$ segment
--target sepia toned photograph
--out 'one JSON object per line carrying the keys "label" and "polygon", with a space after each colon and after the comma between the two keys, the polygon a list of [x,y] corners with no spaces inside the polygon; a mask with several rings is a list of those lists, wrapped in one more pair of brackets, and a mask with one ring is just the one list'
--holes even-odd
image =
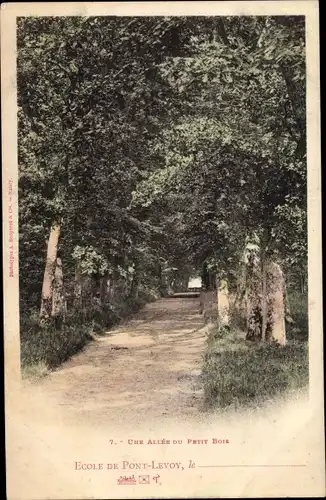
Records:
{"label": "sepia toned photograph", "polygon": [[20,314],[22,375],[42,378],[47,391],[61,391],[64,405],[81,415],[96,411],[121,419],[155,418],[170,414],[183,419],[209,408],[256,406],[276,396],[308,386],[307,215],[306,117],[305,100],[305,20],[303,16],[215,17],[76,17],[18,18],[17,22]]}
{"label": "sepia toned photograph", "polygon": [[[308,150],[309,121],[307,16],[299,11],[253,14],[240,12],[179,14],[171,8],[171,15],[136,13],[81,13],[16,14],[15,25],[16,175],[6,170],[8,280],[16,279],[17,304],[6,302],[15,311],[20,390],[15,405],[17,439],[9,461],[12,499],[43,498],[169,498],[196,497],[297,496],[300,492],[313,497],[311,459],[324,468],[321,447],[312,458],[304,443],[315,443],[312,431],[321,428],[321,414],[311,414],[311,360],[323,336],[312,298],[312,246],[307,227],[313,208],[309,197],[313,186]],[[26,473],[27,489],[13,480],[16,469]],[[324,491],[322,470],[315,488]],[[317,418],[315,427],[307,424],[310,418]],[[30,465],[31,456],[39,466]]]}

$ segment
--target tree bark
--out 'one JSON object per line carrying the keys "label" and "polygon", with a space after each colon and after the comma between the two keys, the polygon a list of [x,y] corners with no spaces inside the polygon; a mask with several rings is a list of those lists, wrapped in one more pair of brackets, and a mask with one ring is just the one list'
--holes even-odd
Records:
{"label": "tree bark", "polygon": [[134,299],[137,299],[138,297],[139,285],[139,276],[136,270],[133,276],[130,288],[129,296]]}
{"label": "tree bark", "polygon": [[284,294],[284,277],[280,265],[274,262],[270,262],[267,267],[266,271],[267,283],[267,298],[268,320],[266,331],[266,340],[270,342],[275,341],[281,345],[285,345],[286,341],[285,315]]}
{"label": "tree bark", "polygon": [[217,18],[217,22],[219,35],[220,35],[225,45],[230,46],[228,38],[226,34],[225,27],[222,18]]}
{"label": "tree bark", "polygon": [[284,300],[285,316],[285,320],[287,323],[294,324],[294,321],[292,317],[290,304],[288,295],[287,291],[287,287],[284,279],[283,299]]}
{"label": "tree bark", "polygon": [[218,317],[217,290],[216,275],[207,269],[206,263],[203,264],[201,279],[202,277],[202,290],[200,294],[200,313],[203,314],[205,321],[208,323],[216,321]]}
{"label": "tree bark", "polygon": [[44,275],[43,279],[40,314],[40,317],[45,319],[51,317],[52,313],[53,287],[53,283],[56,267],[57,256],[59,239],[60,235],[60,231],[61,227],[59,222],[55,222],[52,226],[50,232],[47,248],[47,252]]}
{"label": "tree bark", "polygon": [[201,280],[202,278],[202,286],[204,290],[209,290],[211,287],[211,281],[210,274],[207,268],[207,264],[205,263],[204,262],[202,269]]}
{"label": "tree bark", "polygon": [[82,302],[83,282],[79,264],[77,262],[75,270],[74,292],[74,307],[77,311],[82,309]]}
{"label": "tree bark", "polygon": [[200,313],[203,314],[206,323],[209,323],[217,321],[218,317],[217,298],[217,294],[216,290],[202,290],[200,294]]}
{"label": "tree bark", "polygon": [[261,267],[262,277],[262,293],[261,304],[262,312],[261,310],[262,319],[261,336],[263,341],[267,340],[266,339],[266,332],[268,319],[267,316],[267,285],[266,266],[266,262],[264,254],[262,257]]}
{"label": "tree bark", "polygon": [[52,317],[62,316],[64,318],[66,310],[65,294],[64,289],[64,282],[63,277],[62,262],[59,256],[56,261],[56,265],[53,283],[52,309]]}
{"label": "tree bark", "polygon": [[252,258],[248,264],[246,276],[246,298],[247,320],[247,332],[246,339],[253,341],[260,341],[262,337],[262,308],[261,285],[261,272],[260,265]]}
{"label": "tree bark", "polygon": [[304,295],[306,291],[306,273],[304,272],[300,272],[300,290],[302,295]]}
{"label": "tree bark", "polygon": [[306,149],[306,143],[305,120],[305,114],[300,111],[305,108],[305,99],[298,99],[297,85],[293,77],[293,73],[290,68],[290,67],[283,64],[281,67],[281,72],[283,76],[286,86],[287,91],[291,105],[292,109],[293,116],[296,121],[297,126],[300,134],[297,140],[297,146],[295,152],[295,156],[300,158],[305,153]]}
{"label": "tree bark", "polygon": [[228,284],[226,280],[218,280],[217,301],[218,312],[219,324],[222,326],[229,326],[229,297]]}
{"label": "tree bark", "polygon": [[100,287],[100,299],[102,309],[105,306],[107,297],[108,285],[108,275],[106,274],[101,278]]}

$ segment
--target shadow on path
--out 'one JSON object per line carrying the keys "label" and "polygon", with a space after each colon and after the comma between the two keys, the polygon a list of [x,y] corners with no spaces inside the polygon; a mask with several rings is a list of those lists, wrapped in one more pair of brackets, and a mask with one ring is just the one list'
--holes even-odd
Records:
{"label": "shadow on path", "polygon": [[99,337],[86,347],[84,351],[75,356],[46,378],[41,385],[47,396],[55,398],[60,406],[65,406],[65,413],[73,419],[86,419],[91,415],[93,421],[97,416],[101,421],[138,422],[145,420],[154,421],[167,417],[181,421],[188,418],[199,418],[202,398],[198,382],[201,365],[201,359],[205,348],[206,332],[202,318],[199,314],[198,298],[169,298],[159,300],[146,306],[130,320]]}

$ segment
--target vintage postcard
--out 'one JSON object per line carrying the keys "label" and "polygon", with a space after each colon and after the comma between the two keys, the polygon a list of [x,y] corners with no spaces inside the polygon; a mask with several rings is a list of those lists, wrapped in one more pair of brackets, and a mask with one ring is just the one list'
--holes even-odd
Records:
{"label": "vintage postcard", "polygon": [[318,2],[308,1],[6,3],[1,6],[3,197],[7,496],[9,500],[163,498],[317,497],[325,495],[321,233],[321,190]]}

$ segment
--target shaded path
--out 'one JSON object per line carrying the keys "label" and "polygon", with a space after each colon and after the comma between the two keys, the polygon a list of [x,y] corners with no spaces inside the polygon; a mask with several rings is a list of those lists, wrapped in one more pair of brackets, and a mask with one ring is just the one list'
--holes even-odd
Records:
{"label": "shaded path", "polygon": [[[10,447],[7,451],[11,498],[109,498],[170,498],[172,483],[174,497],[187,498],[207,498],[214,492],[221,497],[241,498],[254,496],[260,498],[263,492],[270,491],[281,497],[286,492],[284,485],[290,481],[298,486],[293,496],[309,495],[322,457],[305,469],[293,467],[275,468],[238,468],[237,464],[298,464],[307,462],[307,450],[318,444],[319,435],[313,433],[319,424],[311,418],[311,410],[303,396],[283,403],[274,402],[254,411],[218,413],[201,411],[201,394],[198,388],[198,372],[205,345],[206,330],[198,313],[198,299],[178,299],[163,299],[147,306],[129,321],[92,343],[82,352],[37,384],[31,384],[14,401],[6,427]],[[122,472],[121,463],[126,460],[133,463],[179,462],[186,466],[181,477],[179,470],[159,471],[163,483],[159,490],[153,481],[142,490],[128,485],[128,494],[116,482]],[[76,460],[85,463],[118,463],[121,470],[74,470]],[[148,440],[164,439],[182,441],[180,445],[160,444],[146,445]],[[203,468],[193,470],[186,467],[190,459]],[[207,440],[208,445],[188,444],[189,440]],[[229,442],[220,446],[212,443],[215,438]],[[144,444],[134,444],[134,440],[144,440]]]}
{"label": "shaded path", "polygon": [[90,417],[95,420],[124,423],[160,420],[166,416],[177,420],[199,415],[201,404],[201,393],[198,382],[202,357],[205,346],[206,333],[202,318],[199,314],[199,298],[168,298],[159,300],[146,306],[129,321],[108,332],[86,347],[84,351],[75,356],[44,380],[41,385],[47,396],[55,398],[68,417],[82,421]]}

